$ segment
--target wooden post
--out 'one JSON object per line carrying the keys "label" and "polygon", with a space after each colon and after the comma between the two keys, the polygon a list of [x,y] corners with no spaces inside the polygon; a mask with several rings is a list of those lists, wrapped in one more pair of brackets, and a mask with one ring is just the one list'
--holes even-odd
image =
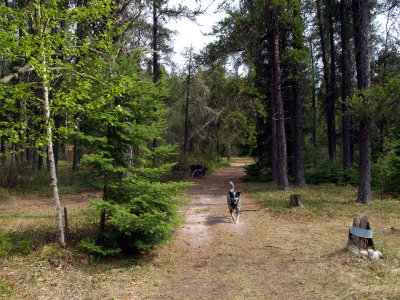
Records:
{"label": "wooden post", "polygon": [[290,201],[289,206],[292,207],[303,207],[303,205],[300,200],[300,194],[291,194],[290,197]]}
{"label": "wooden post", "polygon": [[[353,245],[360,249],[366,249],[370,248],[374,249],[373,239],[371,238],[366,238],[357,236],[349,232],[349,238],[348,245]],[[367,230],[371,230],[370,225],[366,216],[358,216],[360,217],[355,217],[353,220],[353,227],[361,228],[362,229]]]}

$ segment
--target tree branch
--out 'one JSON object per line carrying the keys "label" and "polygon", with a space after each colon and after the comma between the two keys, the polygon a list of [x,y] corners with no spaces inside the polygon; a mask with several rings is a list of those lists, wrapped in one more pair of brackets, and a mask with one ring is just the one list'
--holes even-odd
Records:
{"label": "tree branch", "polygon": [[20,77],[19,76],[19,75],[30,72],[34,70],[31,66],[27,64],[28,65],[26,65],[22,67],[16,68],[16,72],[12,74],[7,75],[3,77],[0,79],[0,83],[6,84],[10,82],[12,79]]}

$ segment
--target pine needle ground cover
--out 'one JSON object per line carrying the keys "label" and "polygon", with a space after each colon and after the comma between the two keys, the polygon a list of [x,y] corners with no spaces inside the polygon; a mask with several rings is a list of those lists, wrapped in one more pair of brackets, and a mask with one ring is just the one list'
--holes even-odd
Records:
{"label": "pine needle ground cover", "polygon": [[[400,293],[399,204],[398,199],[375,200],[371,206],[358,206],[353,201],[357,191],[352,187],[337,187],[333,185],[307,186],[301,189],[292,188],[287,192],[276,192],[273,185],[254,183],[238,184],[237,188],[243,191],[243,211],[240,222],[236,227],[230,222],[226,206],[225,183],[234,172],[231,167],[197,180],[195,185],[189,189],[187,194],[193,201],[180,213],[187,221],[175,233],[172,242],[157,248],[147,255],[122,255],[111,258],[104,258],[86,253],[77,245],[80,238],[97,227],[98,215],[94,215],[89,203],[96,193],[82,193],[63,196],[69,211],[70,225],[69,247],[62,249],[56,244],[54,216],[51,198],[27,198],[7,197],[0,201],[0,227],[2,231],[0,246],[9,254],[0,256],[0,298],[9,299],[71,298],[82,299],[141,299],[171,296],[177,298],[208,296],[218,298],[226,296],[260,299],[271,298],[278,299],[311,298],[334,299],[352,298],[373,299],[381,298],[396,299]],[[374,262],[342,251],[347,241],[348,230],[355,215],[368,215],[373,230],[376,247],[384,253],[384,260]],[[290,193],[299,193],[304,207],[292,209],[287,208]],[[191,234],[187,227],[201,227],[201,233]],[[231,259],[241,255],[242,260]],[[200,238],[207,233],[207,239]]]}

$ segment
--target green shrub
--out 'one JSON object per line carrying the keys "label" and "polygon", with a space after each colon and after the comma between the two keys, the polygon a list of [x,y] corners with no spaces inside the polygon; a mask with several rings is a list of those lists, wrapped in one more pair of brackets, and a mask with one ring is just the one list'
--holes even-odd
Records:
{"label": "green shrub", "polygon": [[10,282],[8,281],[0,281],[0,296],[7,296],[11,294],[12,290],[12,286]]}
{"label": "green shrub", "polygon": [[105,230],[97,237],[86,238],[80,243],[87,251],[105,256],[118,254],[122,251],[126,252],[139,251],[147,251],[158,245],[168,241],[172,236],[173,230],[182,223],[177,213],[179,205],[184,204],[184,199],[179,194],[182,189],[188,185],[187,183],[165,183],[155,182],[141,178],[126,178],[120,185],[114,186],[110,193],[113,199],[119,199],[116,201],[106,201],[102,199],[97,199],[93,200],[92,204],[99,213],[105,211],[107,220]]}
{"label": "green shrub", "polygon": [[30,254],[33,250],[33,249],[29,241],[24,239],[19,242],[17,246],[15,246],[15,252],[22,254]]}
{"label": "green shrub", "polygon": [[383,184],[384,191],[397,194],[400,193],[400,139],[393,139],[386,145],[389,150],[384,155],[379,158],[377,163],[372,166],[372,182],[375,187],[381,187],[382,182]]}
{"label": "green shrub", "polygon": [[0,256],[7,256],[14,248],[9,238],[4,235],[0,233]]}
{"label": "green shrub", "polygon": [[269,182],[273,180],[271,172],[267,168],[263,167],[262,168],[259,164],[255,163],[255,164],[248,165],[245,167],[246,175],[241,178],[242,181],[247,182]]}
{"label": "green shrub", "polygon": [[306,183],[311,184],[333,183],[338,185],[349,184],[357,184],[358,180],[358,171],[356,166],[354,164],[346,173],[343,169],[343,167],[340,162],[330,160],[326,160],[317,166],[313,166],[305,170]]}

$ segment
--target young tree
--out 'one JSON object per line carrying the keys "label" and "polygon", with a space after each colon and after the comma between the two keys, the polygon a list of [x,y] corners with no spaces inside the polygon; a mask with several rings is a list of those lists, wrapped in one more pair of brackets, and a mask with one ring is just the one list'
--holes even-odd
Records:
{"label": "young tree", "polygon": [[[50,94],[58,92],[51,89],[55,71],[63,66],[63,62],[57,53],[69,43],[69,40],[66,33],[59,31],[59,26],[61,21],[68,17],[67,10],[63,10],[61,5],[62,1],[56,1],[49,3],[43,3],[37,0],[24,6],[20,6],[3,8],[6,15],[12,16],[8,28],[1,34],[8,34],[13,37],[4,46],[5,53],[10,52],[17,57],[22,57],[26,58],[24,67],[19,68],[17,73],[14,73],[2,79],[2,83],[10,83],[13,78],[18,78],[19,73],[25,73],[32,72],[37,78],[39,84],[35,87],[39,92],[32,90],[29,83],[21,81],[15,83],[15,90],[21,90],[19,94],[13,96],[18,98],[22,93],[26,100],[35,101],[36,105],[41,102],[43,103],[43,114],[41,118],[44,124],[45,132],[44,140],[40,138],[37,143],[44,142],[47,147],[52,193],[56,208],[56,212],[59,235],[59,243],[65,247],[65,240],[61,205],[59,196],[55,161],[53,147],[53,137],[54,133],[52,113],[52,103]],[[17,36],[14,30],[15,26],[18,28],[25,28]],[[31,15],[31,19],[26,17]]]}

